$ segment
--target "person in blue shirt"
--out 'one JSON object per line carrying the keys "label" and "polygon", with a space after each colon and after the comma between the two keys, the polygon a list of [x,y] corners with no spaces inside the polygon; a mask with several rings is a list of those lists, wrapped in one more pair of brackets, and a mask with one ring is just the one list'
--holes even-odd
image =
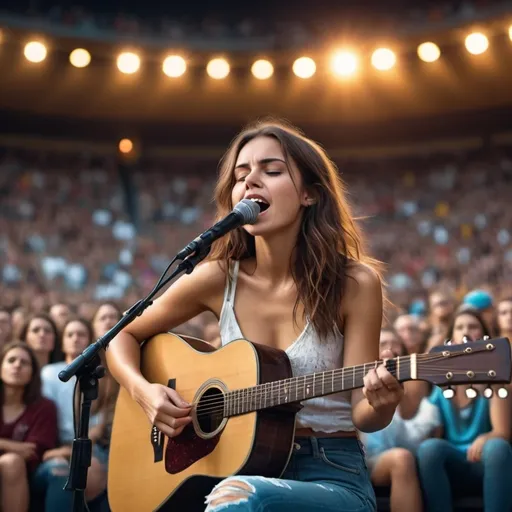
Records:
{"label": "person in blue shirt", "polygon": [[[431,512],[449,512],[452,508],[452,492],[459,494],[473,494],[483,489],[483,495],[485,512],[507,512],[512,510],[512,450],[509,442],[511,430],[512,411],[510,398],[502,399],[495,394],[489,401],[479,393],[475,398],[468,398],[465,391],[470,386],[456,386],[455,395],[451,400],[445,398],[440,388],[434,388],[430,398],[431,403],[438,408],[443,430],[442,439],[428,439],[420,445],[417,454],[420,480],[423,488],[426,511]],[[465,335],[471,340],[481,339],[489,333],[479,312],[465,308],[458,311],[455,315],[450,332],[451,343],[463,343]]]}

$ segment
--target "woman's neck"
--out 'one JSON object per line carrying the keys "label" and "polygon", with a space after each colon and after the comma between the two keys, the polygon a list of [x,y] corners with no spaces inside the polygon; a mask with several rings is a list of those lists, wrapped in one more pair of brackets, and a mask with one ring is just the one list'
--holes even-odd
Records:
{"label": "woman's neck", "polygon": [[4,386],[3,406],[23,405],[23,399],[24,387]]}
{"label": "woman's neck", "polygon": [[50,353],[45,351],[39,351],[35,353],[35,355],[39,365],[40,370],[41,369],[48,364],[49,364],[50,360]]}
{"label": "woman's neck", "polygon": [[297,234],[294,230],[290,230],[286,233],[279,233],[271,237],[256,237],[255,241],[256,257],[256,266],[255,273],[260,279],[267,280],[275,284],[288,281],[291,275],[291,262],[296,249],[297,239]]}

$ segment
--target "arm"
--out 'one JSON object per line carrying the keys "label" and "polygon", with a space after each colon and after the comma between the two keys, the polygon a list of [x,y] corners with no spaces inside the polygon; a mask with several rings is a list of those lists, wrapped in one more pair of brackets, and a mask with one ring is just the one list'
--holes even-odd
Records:
{"label": "arm", "polygon": [[0,452],[5,453],[15,453],[21,456],[23,459],[28,460],[35,456],[35,446],[33,443],[25,442],[14,441],[9,439],[2,438],[0,441]]}
{"label": "arm", "polygon": [[[359,264],[348,275],[344,303],[344,366],[351,366],[378,360],[379,356],[379,339],[382,320],[382,291],[380,279],[371,269]],[[355,427],[364,432],[372,432],[383,429],[389,424],[399,402],[403,395],[403,389],[385,368],[381,365],[377,370],[371,369],[365,377],[365,388],[352,391],[352,419]]]}
{"label": "arm", "polygon": [[106,358],[110,372],[117,381],[144,410],[150,422],[157,427],[168,436],[176,436],[190,421],[190,406],[183,401],[175,391],[167,387],[149,383],[143,376],[140,369],[140,342],[155,335],[168,331],[206,310],[220,310],[225,281],[225,274],[216,261],[209,261],[197,267],[191,275],[185,275],[180,278],[139,317],[138,317],[113,339],[106,353]]}
{"label": "arm", "polygon": [[429,383],[422,381],[409,381],[404,384],[404,396],[398,407],[401,416],[404,420],[411,419],[416,415],[420,404],[423,398],[429,395]]}

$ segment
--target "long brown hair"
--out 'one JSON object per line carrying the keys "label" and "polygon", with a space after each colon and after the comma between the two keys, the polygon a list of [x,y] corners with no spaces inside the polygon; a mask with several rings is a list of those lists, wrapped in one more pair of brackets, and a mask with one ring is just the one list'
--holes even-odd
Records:
{"label": "long brown hair", "polygon": [[[231,195],[235,182],[234,169],[239,152],[250,141],[259,136],[271,137],[279,141],[290,173],[292,160],[301,174],[304,186],[310,190],[317,200],[314,205],[305,208],[301,227],[296,244],[296,256],[291,265],[292,275],[298,290],[298,294],[294,309],[295,321],[299,304],[304,305],[304,313],[309,319],[319,336],[323,337],[341,327],[343,323],[340,305],[345,291],[346,271],[348,262],[352,260],[370,266],[379,274],[379,263],[367,255],[362,233],[352,214],[344,184],[336,166],[318,144],[304,136],[297,128],[279,121],[270,120],[257,122],[242,131],[233,141],[222,159],[215,194],[218,219],[222,218],[233,209]],[[244,230],[240,228],[213,244],[210,259],[220,260],[228,270],[230,260],[240,260],[255,256],[255,240]]]}
{"label": "long brown hair", "polygon": [[[13,341],[2,347],[0,354],[0,368],[5,358],[10,351],[17,348],[23,349],[30,357],[32,368],[32,375],[30,380],[25,387],[23,395],[23,403],[26,405],[33,403],[41,397],[41,382],[39,365],[33,351],[25,342],[19,341]],[[0,406],[2,406],[4,402],[4,383],[0,378]]]}

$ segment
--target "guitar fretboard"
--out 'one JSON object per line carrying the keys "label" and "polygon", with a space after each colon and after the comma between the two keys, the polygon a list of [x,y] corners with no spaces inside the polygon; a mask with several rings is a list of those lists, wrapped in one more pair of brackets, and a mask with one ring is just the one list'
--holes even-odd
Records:
{"label": "guitar fretboard", "polygon": [[[259,385],[252,387],[235,390],[225,393],[224,398],[224,416],[228,417],[268,408],[355,389],[363,387],[363,378],[369,370],[378,366],[382,361],[375,362],[305,375]],[[411,356],[405,356],[392,359],[386,361],[386,368],[400,381],[410,380],[413,376],[411,372],[411,368],[415,371],[414,364],[411,364]]]}

